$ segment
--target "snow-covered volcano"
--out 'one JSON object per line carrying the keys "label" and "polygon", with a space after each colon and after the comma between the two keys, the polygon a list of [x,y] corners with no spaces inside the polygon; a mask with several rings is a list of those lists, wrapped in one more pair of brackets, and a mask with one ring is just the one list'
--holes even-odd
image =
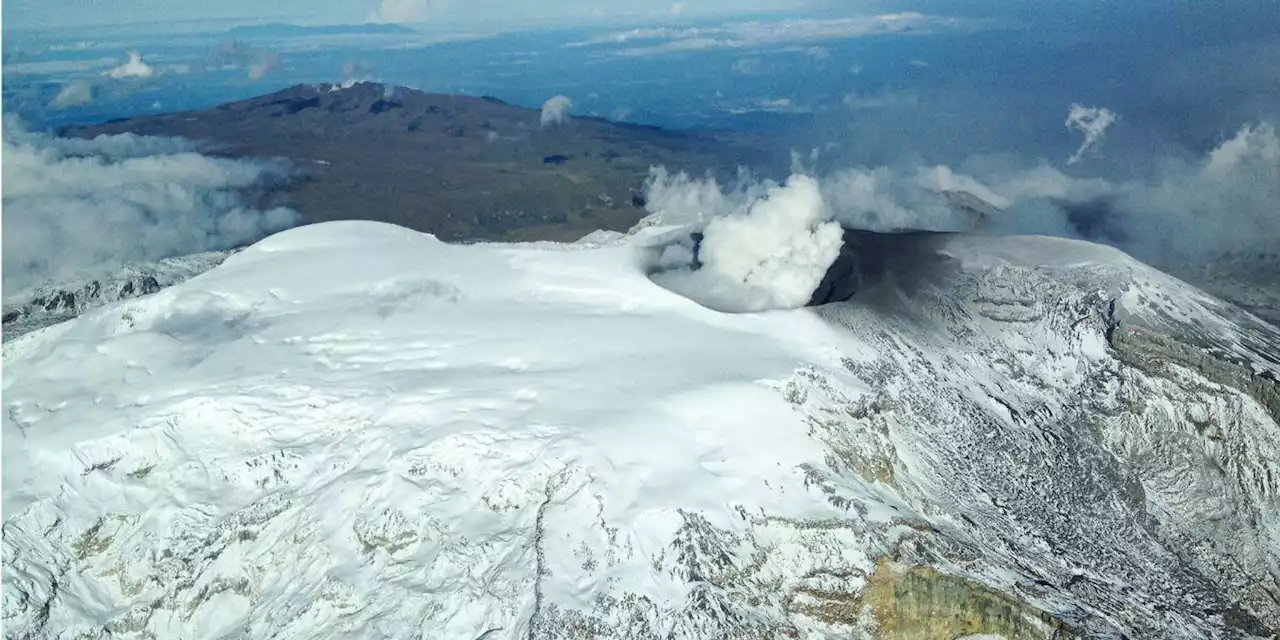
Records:
{"label": "snow-covered volcano", "polygon": [[857,638],[1265,637],[1280,625],[1280,349],[1277,329],[1110,249],[1063,239],[918,234],[886,237],[874,263],[859,265],[856,296],[817,308],[737,314],[715,312],[654,284],[646,275],[647,233],[569,244],[455,246],[392,225],[348,222],[303,227],[267,238],[190,281],[19,338],[8,345],[4,374],[4,623],[10,637],[228,638]]}

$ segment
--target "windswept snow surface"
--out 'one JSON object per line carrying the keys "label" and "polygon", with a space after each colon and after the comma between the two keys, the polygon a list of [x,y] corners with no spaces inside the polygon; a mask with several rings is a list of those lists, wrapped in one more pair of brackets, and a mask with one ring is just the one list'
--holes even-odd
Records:
{"label": "windswept snow surface", "polygon": [[[489,628],[514,638],[533,608],[539,555],[557,575],[579,575],[549,584],[541,597],[568,604],[615,584],[642,589],[667,607],[683,599],[687,587],[662,578],[649,567],[683,521],[676,509],[704,512],[719,526],[731,526],[735,507],[798,517],[833,515],[822,500],[804,500],[802,464],[823,458],[798,417],[764,381],[784,379],[805,359],[821,359],[828,328],[809,314],[726,317],[650,283],[623,244],[608,248],[450,246],[418,233],[375,223],[330,223],[269,237],[186,284],[30,336],[5,370],[4,475],[5,549],[7,590],[61,573],[59,599],[47,629],[83,628],[93,620],[143,625],[164,637],[217,637],[237,630],[262,638],[279,630],[295,637],[401,637],[411,630],[434,629],[438,637],[476,637]],[[555,534],[544,550],[534,535],[538,522]],[[151,613],[150,601],[168,599],[175,607]]]}
{"label": "windswept snow surface", "polygon": [[[1110,250],[1048,238],[1001,254],[997,240],[940,239],[937,255],[996,277],[931,310],[841,307],[735,314],[715,312],[654,284],[645,274],[646,234],[566,244],[448,246],[433,237],[379,223],[341,222],[294,229],[268,238],[185,283],[23,336],[8,346],[3,383],[4,623],[15,638],[88,636],[186,638],[565,638],[856,637],[871,624],[826,605],[870,587],[880,557],[930,565],[997,590],[1099,636],[1194,638],[1223,634],[1224,585],[1270,576],[1258,594],[1275,586],[1277,428],[1263,409],[1239,392],[1197,406],[1201,418],[1219,419],[1242,480],[1211,494],[1159,494],[1163,461],[1203,446],[1193,436],[1165,446],[1161,458],[1142,457],[1160,428],[1070,423],[1086,386],[1103,402],[1147,384],[1111,359],[1105,343],[1107,302],[1141,312],[1145,290],[1120,284],[1145,268]],[[1147,279],[1177,318],[1202,315],[1231,349],[1251,353],[1232,326],[1183,284]],[[1114,438],[1123,482],[1097,470],[1101,444],[1059,451],[1092,429]],[[1228,538],[1195,528],[1195,517],[1225,497],[1236,507],[1213,514]],[[1214,544],[1232,549],[1222,576],[1203,577],[1197,561],[1223,553]],[[1026,256],[1040,260],[1059,250],[1048,275],[1007,265]],[[1159,410],[1171,390],[1153,385],[1144,398]],[[1022,628],[1050,634],[1047,620],[1030,616]],[[936,282],[918,299],[937,301],[945,288]],[[867,298],[909,299],[873,286]],[[1071,494],[1079,477],[1097,483]],[[964,352],[967,339],[990,353]]]}

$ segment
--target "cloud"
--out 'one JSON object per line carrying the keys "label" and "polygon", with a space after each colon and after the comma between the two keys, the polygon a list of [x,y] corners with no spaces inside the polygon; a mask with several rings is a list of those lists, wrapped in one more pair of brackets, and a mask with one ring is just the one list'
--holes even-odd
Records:
{"label": "cloud", "polygon": [[713,309],[732,313],[796,307],[806,303],[841,246],[838,226],[884,232],[923,230],[998,234],[1039,234],[1082,238],[1116,246],[1160,268],[1178,267],[1236,252],[1276,252],[1280,243],[1280,138],[1271,124],[1247,126],[1202,157],[1189,161],[1166,160],[1157,175],[1118,182],[1096,177],[1075,177],[1045,162],[1022,166],[1000,166],[974,162],[966,172],[943,165],[908,164],[873,167],[846,167],[817,174],[815,153],[808,168],[794,161],[791,177],[782,185],[741,173],[734,183],[723,188],[712,179],[698,180],[653,169],[644,194],[649,215],[641,226],[655,227],[656,242],[646,264],[655,282]]}
{"label": "cloud", "polygon": [[1067,164],[1077,164],[1085,153],[1096,150],[1098,145],[1107,129],[1118,120],[1118,115],[1105,108],[1090,108],[1077,104],[1072,104],[1065,124],[1068,129],[1080,131],[1085,138],[1078,150],[1067,160]]}
{"label": "cloud", "polygon": [[78,79],[65,84],[51,102],[49,106],[54,109],[64,109],[93,102],[93,86],[85,80]]}
{"label": "cloud", "polygon": [[[806,42],[838,40],[881,35],[914,35],[956,30],[979,25],[976,21],[911,13],[894,13],[871,16],[828,19],[792,19],[773,21],[738,22],[708,27],[651,27],[620,31],[566,44],[567,47],[580,47],[638,45],[614,50],[616,56],[645,56],[684,51],[716,49],[740,49]],[[825,51],[820,47],[811,47],[803,51],[820,59]]]}
{"label": "cloud", "polygon": [[144,62],[141,53],[137,51],[129,51],[125,62],[103,74],[114,79],[147,78],[152,77],[155,73],[154,68]]}
{"label": "cloud", "polygon": [[653,256],[651,277],[658,284],[716,310],[728,312],[752,312],[805,306],[841,249],[843,236],[840,226],[832,221],[815,178],[801,175],[793,176],[784,184],[764,183],[724,193],[714,180],[692,180],[685,174],[671,176],[661,169],[653,172],[645,190],[650,211],[669,221],[710,219],[699,227],[700,238],[659,245]]}
{"label": "cloud", "polygon": [[830,51],[824,47],[818,46],[807,47],[804,52],[813,59],[818,60],[825,60],[831,57]]}
{"label": "cloud", "polygon": [[368,62],[364,60],[348,60],[343,62],[342,69],[342,74],[343,80],[340,86],[343,88],[349,88],[360,82],[373,82],[372,65]]}
{"label": "cloud", "polygon": [[740,58],[732,64],[731,71],[736,74],[747,76],[757,76],[761,74],[763,70],[763,61],[757,57]]}
{"label": "cloud", "polygon": [[[1275,251],[1280,244],[1280,137],[1271,124],[1248,125],[1205,155],[1191,160],[1165,159],[1155,174],[1142,178],[1115,181],[1097,177],[1075,177],[1045,163],[1019,167],[985,167],[976,162],[968,173],[942,165],[840,169],[822,177],[823,194],[834,218],[851,227],[885,231],[909,229],[1027,233],[1073,236],[1111,244],[1155,265],[1174,265],[1236,251]],[[956,194],[971,194],[994,208],[981,218],[970,208],[956,206]]]}
{"label": "cloud", "polygon": [[568,112],[573,106],[573,101],[565,95],[556,95],[544,102],[541,108],[540,121],[540,126],[544,129],[551,125],[561,125],[568,120]]}
{"label": "cloud", "polygon": [[723,107],[726,112],[737,115],[752,113],[804,114],[813,113],[815,109],[809,105],[799,104],[789,98],[763,98],[750,101],[744,104],[730,105]]}
{"label": "cloud", "polygon": [[368,22],[381,23],[417,23],[424,22],[437,12],[448,7],[452,4],[452,0],[381,0],[379,7],[368,18]]}
{"label": "cloud", "polygon": [[245,206],[238,191],[285,177],[281,168],[251,161],[213,158],[197,153],[192,143],[178,139],[142,137],[130,135],[102,136],[93,140],[64,139],[27,131],[11,117],[4,120],[2,177],[4,182],[3,287],[10,292],[50,279],[109,269],[129,261],[143,261],[207,250],[224,249],[252,242],[267,234],[297,224],[298,214],[282,207],[264,211]]}
{"label": "cloud", "polygon": [[208,66],[217,69],[245,69],[250,80],[256,81],[264,78],[280,65],[280,55],[274,51],[253,46],[238,40],[220,42],[215,48],[210,58]]}
{"label": "cloud", "polygon": [[268,53],[248,65],[248,79],[255,81],[265,78],[269,73],[279,65],[279,55],[274,53]]}
{"label": "cloud", "polygon": [[872,93],[851,92],[846,94],[842,97],[841,104],[846,108],[851,110],[892,109],[916,107],[920,104],[918,96],[914,94],[907,94],[896,92],[886,88],[878,92]]}

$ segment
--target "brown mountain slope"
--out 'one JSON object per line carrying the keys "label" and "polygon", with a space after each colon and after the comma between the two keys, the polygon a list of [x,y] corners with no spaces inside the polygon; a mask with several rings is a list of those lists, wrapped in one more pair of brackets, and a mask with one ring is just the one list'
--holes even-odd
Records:
{"label": "brown mountain slope", "polygon": [[739,166],[779,166],[788,152],[761,137],[721,132],[677,132],[592,118],[572,118],[562,125],[541,129],[539,112],[488,98],[440,95],[363,82],[347,88],[330,85],[303,85],[204,111],[147,116],[64,130],[65,135],[89,137],[104,133],[180,136],[215,143],[217,153],[233,156],[288,158],[302,176],[274,198],[300,211],[310,221],[371,218],[438,234],[442,239],[572,239],[596,229],[624,229],[643,216],[642,186],[650,166],[661,165],[700,174],[709,170],[728,175]]}

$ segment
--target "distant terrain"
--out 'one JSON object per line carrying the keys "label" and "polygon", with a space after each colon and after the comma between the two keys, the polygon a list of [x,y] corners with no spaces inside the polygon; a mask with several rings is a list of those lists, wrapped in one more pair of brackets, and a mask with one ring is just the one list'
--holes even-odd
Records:
{"label": "distant terrain", "polygon": [[237,37],[294,37],[324,35],[399,35],[416,33],[413,29],[397,24],[350,24],[305,26],[285,23],[266,23],[268,24],[238,26],[226,31],[226,35]]}
{"label": "distant terrain", "polygon": [[294,86],[283,91],[206,110],[122,119],[101,125],[64,128],[63,134],[81,137],[125,133],[182,137],[210,142],[216,153],[238,157],[288,158],[300,173],[286,193],[265,194],[273,203],[292,206],[311,222],[348,219],[386,221],[437,235],[446,240],[572,240],[598,229],[624,230],[644,215],[642,189],[651,166],[733,175],[739,165],[784,168],[789,150],[765,137],[729,132],[681,132],[584,117],[540,129],[540,112],[490,98],[441,95],[374,83],[360,83],[345,87],[328,84]]}

